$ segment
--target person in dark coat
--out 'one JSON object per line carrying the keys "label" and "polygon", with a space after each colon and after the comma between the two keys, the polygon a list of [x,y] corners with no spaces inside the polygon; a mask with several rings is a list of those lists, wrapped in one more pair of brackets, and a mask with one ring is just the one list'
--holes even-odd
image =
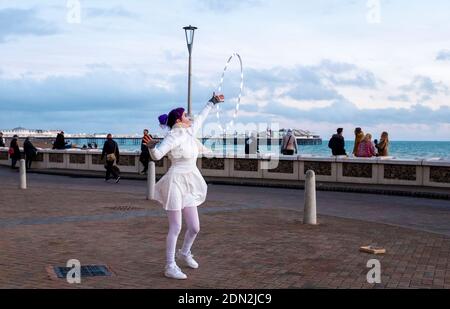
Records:
{"label": "person in dark coat", "polygon": [[342,155],[346,155],[345,144],[345,140],[342,134],[343,133],[343,129],[338,127],[336,135],[335,133],[329,141],[328,146],[332,151],[332,154],[335,156]]}
{"label": "person in dark coat", "polygon": [[101,159],[102,161],[106,156],[105,166],[106,170],[105,181],[109,181],[111,173],[115,179],[117,184],[120,180],[119,169],[113,164],[119,164],[119,158],[120,154],[119,152],[119,148],[117,144],[113,139],[111,134],[107,134],[107,139],[104,144]]}
{"label": "person in dark coat", "polygon": [[18,137],[19,136],[15,135],[14,136],[10,143],[10,148],[9,152],[11,161],[11,168],[16,168],[16,163],[21,159],[21,155],[20,150],[18,143]]}
{"label": "person in dark coat", "polygon": [[24,145],[23,145],[26,161],[26,167],[27,169],[31,169],[32,162],[34,161],[37,155],[37,150],[30,140],[28,136],[24,141]]}
{"label": "person in dark coat", "polygon": [[142,138],[141,146],[141,150],[140,161],[143,164],[144,168],[141,174],[146,174],[148,170],[148,166],[150,161],[150,154],[148,146],[148,144],[153,138],[149,133],[149,132],[146,128],[143,133],[144,134]]}
{"label": "person in dark coat", "polygon": [[60,132],[62,133],[58,133],[55,141],[53,145],[53,149],[62,150],[66,149],[66,145],[65,141],[64,132]]}
{"label": "person in dark coat", "polygon": [[1,131],[0,134],[0,147],[5,147],[5,141],[3,137],[3,133]]}

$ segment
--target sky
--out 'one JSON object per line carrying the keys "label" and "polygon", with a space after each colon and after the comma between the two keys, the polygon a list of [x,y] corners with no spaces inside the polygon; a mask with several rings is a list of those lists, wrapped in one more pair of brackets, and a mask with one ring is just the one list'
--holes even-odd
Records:
{"label": "sky", "polygon": [[[189,25],[197,26],[193,49],[193,112],[199,112],[217,88],[227,58],[235,51],[242,56],[244,71],[244,90],[239,112],[235,121],[243,127],[253,124],[264,126],[307,129],[327,138],[339,127],[343,127],[345,136],[351,139],[353,128],[359,127],[377,137],[384,131],[388,131],[392,140],[450,140],[450,7],[449,0],[410,1],[400,0],[168,0],[58,0],[50,1],[33,0],[11,1],[0,0],[0,130],[21,126],[32,129],[59,129],[71,133],[111,132],[115,134],[136,134],[148,127],[153,133],[159,130],[157,117],[177,107],[186,107],[188,54],[183,27]],[[234,110],[240,82],[238,61],[233,59],[225,76],[223,92],[227,100],[222,106],[221,123],[229,121]],[[211,113],[207,122],[217,123],[216,113]]]}

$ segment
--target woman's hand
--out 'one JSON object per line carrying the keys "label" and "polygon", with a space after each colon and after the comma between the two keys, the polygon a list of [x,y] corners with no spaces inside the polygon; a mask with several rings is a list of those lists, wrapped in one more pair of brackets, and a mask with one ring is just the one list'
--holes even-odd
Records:
{"label": "woman's hand", "polygon": [[211,102],[214,104],[216,104],[224,102],[224,98],[225,99],[223,94],[216,95],[214,91],[213,93],[213,97],[208,101]]}

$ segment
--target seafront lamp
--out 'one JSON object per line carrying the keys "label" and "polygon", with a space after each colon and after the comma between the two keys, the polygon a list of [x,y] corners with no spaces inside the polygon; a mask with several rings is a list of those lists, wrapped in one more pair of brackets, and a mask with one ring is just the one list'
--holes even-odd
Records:
{"label": "seafront lamp", "polygon": [[191,116],[191,74],[191,66],[192,62],[191,60],[192,50],[194,38],[194,34],[197,27],[195,27],[190,25],[182,28],[185,30],[186,41],[188,49],[189,54],[189,58],[188,79],[188,115]]}

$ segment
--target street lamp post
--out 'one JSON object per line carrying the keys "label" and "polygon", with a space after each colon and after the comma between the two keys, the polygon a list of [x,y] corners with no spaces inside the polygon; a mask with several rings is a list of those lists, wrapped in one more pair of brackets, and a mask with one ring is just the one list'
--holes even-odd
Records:
{"label": "street lamp post", "polygon": [[188,80],[188,115],[192,117],[191,110],[191,66],[192,62],[191,59],[194,36],[194,33],[197,28],[190,25],[182,28],[186,31],[185,32],[187,45],[189,53],[189,59]]}

